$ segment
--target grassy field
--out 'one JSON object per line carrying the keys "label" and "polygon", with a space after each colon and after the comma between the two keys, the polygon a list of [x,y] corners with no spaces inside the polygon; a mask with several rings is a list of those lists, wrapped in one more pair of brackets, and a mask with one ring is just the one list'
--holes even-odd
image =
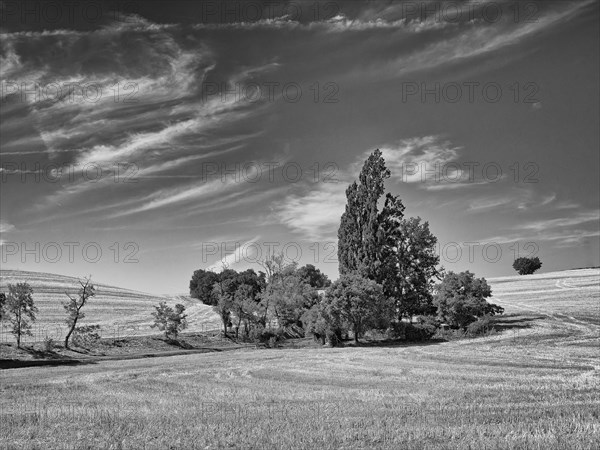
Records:
{"label": "grassy field", "polygon": [[599,269],[490,280],[496,301],[507,309],[497,326],[499,333],[483,338],[415,345],[249,350],[85,364],[74,367],[53,367],[3,370],[0,374],[1,441],[6,448],[27,448],[238,449],[326,449],[330,448],[353,449],[454,449],[594,449],[600,441],[600,346],[598,318],[600,273]]}

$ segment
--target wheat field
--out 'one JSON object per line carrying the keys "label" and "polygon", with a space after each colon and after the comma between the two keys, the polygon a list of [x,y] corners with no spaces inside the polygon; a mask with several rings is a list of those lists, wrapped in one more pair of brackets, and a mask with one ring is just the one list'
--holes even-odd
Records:
{"label": "wheat field", "polygon": [[212,449],[334,449],[593,449],[600,443],[600,367],[597,317],[599,269],[491,280],[495,301],[507,309],[497,326],[500,331],[488,337],[426,344],[354,347],[246,350],[122,361],[112,361],[76,366],[3,370],[1,374],[2,438],[5,448]]}

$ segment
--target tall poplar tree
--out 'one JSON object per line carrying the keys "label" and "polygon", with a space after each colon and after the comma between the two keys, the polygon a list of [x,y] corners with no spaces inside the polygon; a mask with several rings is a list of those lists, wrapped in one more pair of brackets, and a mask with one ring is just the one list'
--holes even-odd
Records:
{"label": "tall poplar tree", "polygon": [[357,271],[368,278],[374,279],[380,265],[381,247],[378,234],[379,223],[378,216],[378,202],[385,191],[384,180],[390,177],[390,171],[386,168],[382,153],[376,149],[365,162],[359,177],[359,183],[354,182],[346,191],[347,203],[338,232],[338,256],[340,273],[345,274]]}
{"label": "tall poplar tree", "polygon": [[342,216],[338,236],[338,255],[340,275],[347,275],[355,272],[382,285],[384,294],[395,301],[397,318],[408,317],[418,314],[431,314],[433,311],[431,290],[434,282],[441,278],[438,270],[439,258],[435,252],[436,238],[430,232],[428,222],[421,222],[420,218],[404,218],[405,207],[399,197],[388,193],[381,212],[378,211],[378,201],[385,192],[384,182],[391,175],[379,150],[375,150],[365,162],[358,181],[349,186],[346,192],[347,200],[346,210]]}

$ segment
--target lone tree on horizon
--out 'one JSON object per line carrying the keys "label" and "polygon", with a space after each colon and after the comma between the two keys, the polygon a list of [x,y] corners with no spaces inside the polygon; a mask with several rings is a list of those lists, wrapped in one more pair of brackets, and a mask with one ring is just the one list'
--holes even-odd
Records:
{"label": "lone tree on horizon", "polygon": [[513,268],[521,275],[528,275],[532,274],[536,271],[542,267],[542,263],[538,257],[529,258],[525,257],[521,257],[516,259],[513,263]]}

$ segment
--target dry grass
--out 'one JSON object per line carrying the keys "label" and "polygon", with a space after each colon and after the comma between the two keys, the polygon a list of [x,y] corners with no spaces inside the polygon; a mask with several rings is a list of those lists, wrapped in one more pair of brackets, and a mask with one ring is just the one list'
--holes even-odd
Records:
{"label": "dry grass", "polygon": [[[599,400],[600,375],[598,325],[561,315],[588,317],[587,308],[597,308],[597,287],[591,285],[579,291],[580,311],[574,298],[568,297],[568,308],[557,299],[560,311],[536,311],[544,308],[532,298],[511,295],[511,289],[520,289],[532,279],[522,279],[491,284],[501,300],[506,300],[506,317],[501,320],[502,333],[486,338],[412,346],[325,348],[238,351],[157,358],[150,360],[111,361],[75,367],[14,369],[1,372],[2,441],[9,448],[145,448],[328,449],[451,448],[494,449],[596,449],[600,441]],[[499,288],[506,283],[514,283],[514,287]]]}

